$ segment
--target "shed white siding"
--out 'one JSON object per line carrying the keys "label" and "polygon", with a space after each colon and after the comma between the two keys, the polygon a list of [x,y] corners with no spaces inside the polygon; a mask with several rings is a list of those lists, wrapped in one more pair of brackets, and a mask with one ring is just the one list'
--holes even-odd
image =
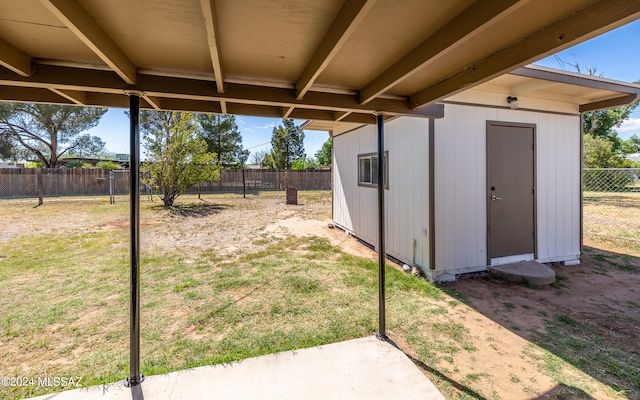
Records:
{"label": "shed white siding", "polygon": [[[385,124],[385,149],[388,153],[389,171],[389,189],[385,190],[386,238],[386,249],[389,254],[404,261],[411,261],[413,249],[412,242],[416,238],[416,264],[426,267],[428,260],[428,200],[429,177],[428,172],[428,120],[420,118],[399,118]],[[351,132],[334,137],[333,173],[334,185],[333,199],[334,203],[334,222],[366,242],[377,247],[378,237],[377,188],[358,186],[358,155],[377,152],[376,130],[376,126],[367,126]]]}
{"label": "shed white siding", "polygon": [[[575,108],[560,102],[536,100],[536,106],[545,111],[517,110],[484,105],[445,104],[445,118],[435,121],[434,168],[435,246],[435,271],[429,271],[429,166],[429,123],[427,119],[403,117],[387,123],[385,127],[385,146],[389,159],[389,189],[385,191],[386,235],[388,253],[405,262],[411,262],[413,238],[417,241],[416,262],[431,279],[450,279],[452,275],[487,269],[486,121],[495,121],[534,124],[536,128],[536,239],[537,259],[542,262],[577,260],[580,253],[580,118]],[[375,188],[358,186],[358,155],[377,152],[376,126],[366,126],[334,137],[334,222],[367,242],[377,245],[377,193]],[[562,112],[547,112],[555,107]]]}
{"label": "shed white siding", "polygon": [[578,258],[580,253],[580,189],[580,153],[581,145],[579,116],[572,117],[544,114],[540,120],[537,143],[538,148],[537,155],[537,187],[538,195],[537,210],[538,232],[538,260],[545,262],[574,260]]}
{"label": "shed white siding", "polygon": [[445,118],[435,121],[435,202],[436,270],[457,273],[481,269],[487,265],[486,188],[486,121],[527,123],[536,125],[537,257],[541,262],[575,260],[580,252],[580,194],[580,119],[578,115],[568,115],[452,104],[446,104]]}

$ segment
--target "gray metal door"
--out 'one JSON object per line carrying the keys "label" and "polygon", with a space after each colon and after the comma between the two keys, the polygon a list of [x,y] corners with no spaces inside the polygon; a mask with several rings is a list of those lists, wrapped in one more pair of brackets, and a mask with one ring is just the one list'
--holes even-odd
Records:
{"label": "gray metal door", "polygon": [[513,255],[535,253],[535,220],[534,155],[535,125],[509,124],[494,122],[487,122],[487,182],[488,262],[492,258]]}

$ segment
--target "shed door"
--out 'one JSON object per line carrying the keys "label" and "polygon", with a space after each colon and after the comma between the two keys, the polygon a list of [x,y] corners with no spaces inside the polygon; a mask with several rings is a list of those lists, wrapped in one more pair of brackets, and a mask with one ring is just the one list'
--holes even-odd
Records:
{"label": "shed door", "polygon": [[502,123],[488,122],[487,127],[487,186],[488,258],[489,264],[492,258],[514,255],[531,254],[535,252],[535,236],[534,151],[535,125],[515,124],[511,125]]}

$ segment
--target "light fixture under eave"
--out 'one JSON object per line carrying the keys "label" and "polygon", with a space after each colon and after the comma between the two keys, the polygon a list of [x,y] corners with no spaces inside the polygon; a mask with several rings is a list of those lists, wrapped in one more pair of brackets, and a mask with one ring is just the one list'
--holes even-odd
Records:
{"label": "light fixture under eave", "polygon": [[508,96],[507,99],[507,101],[511,109],[517,109],[519,105],[518,102],[518,98],[514,96]]}

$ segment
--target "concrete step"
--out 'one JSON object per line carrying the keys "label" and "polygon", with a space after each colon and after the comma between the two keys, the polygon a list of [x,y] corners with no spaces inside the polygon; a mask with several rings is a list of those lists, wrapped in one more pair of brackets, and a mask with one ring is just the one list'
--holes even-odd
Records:
{"label": "concrete step", "polygon": [[488,268],[489,275],[494,276],[507,281],[528,283],[535,286],[543,286],[553,284],[555,281],[555,272],[548,266],[535,261],[523,261],[521,262],[492,266]]}
{"label": "concrete step", "polygon": [[195,399],[210,400],[273,400],[294,399],[317,400],[334,399],[347,400],[352,399],[383,400],[390,399],[413,400],[444,400],[445,398],[414,363],[400,350],[388,342],[371,336],[327,345],[272,354],[229,363],[200,367],[161,375],[147,376],[142,383],[132,388],[126,388],[122,381],[111,384],[94,386],[40,396],[31,400],[190,400]]}

